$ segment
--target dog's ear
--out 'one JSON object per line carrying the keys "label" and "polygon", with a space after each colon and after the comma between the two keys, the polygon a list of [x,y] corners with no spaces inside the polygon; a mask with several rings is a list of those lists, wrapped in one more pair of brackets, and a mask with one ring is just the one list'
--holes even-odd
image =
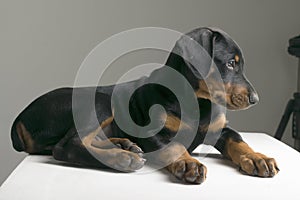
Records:
{"label": "dog's ear", "polygon": [[[202,79],[206,78],[210,70],[212,63],[214,39],[214,32],[207,28],[200,28],[192,31],[182,36],[176,43],[168,59],[167,64],[171,66],[178,65],[179,59],[183,59],[185,66],[187,66],[198,79]],[[182,58],[178,58],[179,55]]]}

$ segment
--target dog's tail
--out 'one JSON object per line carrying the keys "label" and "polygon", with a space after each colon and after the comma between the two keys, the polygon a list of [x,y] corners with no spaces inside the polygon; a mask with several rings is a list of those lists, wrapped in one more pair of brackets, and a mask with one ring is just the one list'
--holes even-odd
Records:
{"label": "dog's tail", "polygon": [[19,132],[22,131],[19,126],[20,126],[19,123],[20,125],[20,121],[17,117],[16,119],[13,123],[11,130],[11,138],[13,146],[15,150],[21,152],[19,151],[23,151],[25,150],[25,146],[22,136],[21,138],[22,134]]}

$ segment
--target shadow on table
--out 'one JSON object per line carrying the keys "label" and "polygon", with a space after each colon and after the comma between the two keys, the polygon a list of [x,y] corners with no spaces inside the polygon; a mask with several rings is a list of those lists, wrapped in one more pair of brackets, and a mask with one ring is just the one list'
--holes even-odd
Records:
{"label": "shadow on table", "polygon": [[78,165],[66,162],[60,161],[55,160],[53,157],[45,157],[45,158],[42,162],[42,163],[54,165],[58,166],[67,167],[75,168],[80,169],[86,169],[99,171],[99,170],[112,173],[127,173],[125,172],[117,171],[117,170],[110,168],[107,167],[107,168],[88,167],[86,166]]}
{"label": "shadow on table", "polygon": [[[45,157],[44,157],[42,161],[38,161],[47,164],[55,165],[57,166],[70,167],[80,169],[84,169],[95,170],[99,171],[99,170],[111,173],[118,173],[122,174],[127,172],[122,172],[109,168],[102,168],[90,167],[82,166],[65,162],[55,160],[53,157],[49,156]],[[213,153],[203,154],[205,153],[192,153],[191,155],[195,158],[200,160],[205,166],[205,160],[202,159],[209,158],[215,159],[215,163],[216,162],[221,165],[226,166],[233,167],[231,168],[236,168],[236,167],[231,161],[224,158],[221,154]],[[182,182],[182,181],[178,179],[173,175],[165,169],[159,169],[158,171],[163,174],[165,175],[169,182],[180,184],[190,185],[190,184]],[[155,169],[157,167],[156,166],[149,163],[146,165]]]}

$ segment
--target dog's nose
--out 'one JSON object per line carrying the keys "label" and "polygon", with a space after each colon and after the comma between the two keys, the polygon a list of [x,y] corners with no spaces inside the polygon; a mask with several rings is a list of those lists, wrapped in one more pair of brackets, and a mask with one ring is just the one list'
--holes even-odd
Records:
{"label": "dog's nose", "polygon": [[249,103],[252,105],[257,104],[259,102],[259,98],[257,93],[253,92],[251,94],[250,92],[249,99]]}

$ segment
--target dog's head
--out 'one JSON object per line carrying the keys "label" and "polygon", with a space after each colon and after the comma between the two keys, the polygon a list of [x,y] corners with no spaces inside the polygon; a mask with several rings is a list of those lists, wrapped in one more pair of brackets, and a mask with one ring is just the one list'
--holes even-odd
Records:
{"label": "dog's head", "polygon": [[187,33],[178,40],[167,61],[167,65],[173,67],[185,75],[192,83],[195,89],[196,96],[199,98],[204,98],[218,104],[225,105],[228,109],[233,110],[245,109],[258,102],[258,96],[255,90],[244,74],[244,59],[241,50],[234,40],[229,37],[226,33],[219,29],[213,28],[199,28]]}

